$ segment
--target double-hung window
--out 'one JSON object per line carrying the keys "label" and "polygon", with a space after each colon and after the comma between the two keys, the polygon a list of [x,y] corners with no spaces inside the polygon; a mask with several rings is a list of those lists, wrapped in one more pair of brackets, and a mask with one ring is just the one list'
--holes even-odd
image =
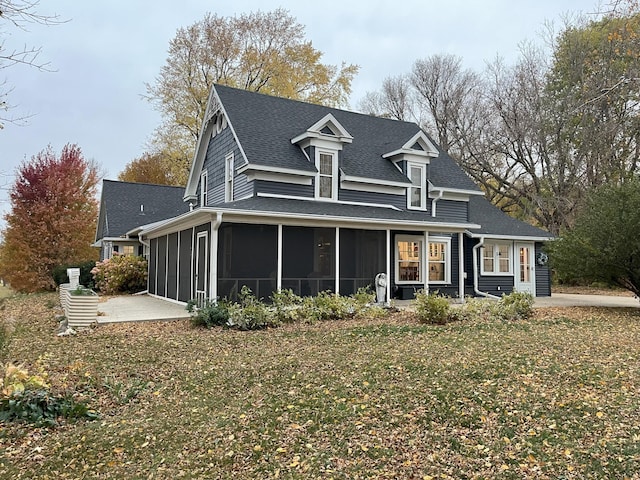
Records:
{"label": "double-hung window", "polygon": [[486,242],[481,249],[481,274],[486,275],[510,275],[513,273],[512,266],[512,252],[510,243],[500,242]]}
{"label": "double-hung window", "polygon": [[426,165],[409,163],[407,167],[408,171],[407,173],[412,185],[408,188],[408,202],[407,206],[409,209],[426,210]]}
{"label": "double-hung window", "polygon": [[398,236],[396,239],[396,282],[400,284],[405,283],[423,283],[423,251],[423,237],[417,236]]}
{"label": "double-hung window", "polygon": [[316,167],[318,170],[318,174],[316,178],[316,185],[315,190],[316,198],[332,200],[336,200],[338,191],[337,186],[338,169],[337,158],[337,152],[318,150],[316,153]]}
{"label": "double-hung window", "polygon": [[429,237],[429,259],[429,274],[428,276],[429,284],[437,283],[444,284],[450,283],[450,247],[451,243],[449,238]]}

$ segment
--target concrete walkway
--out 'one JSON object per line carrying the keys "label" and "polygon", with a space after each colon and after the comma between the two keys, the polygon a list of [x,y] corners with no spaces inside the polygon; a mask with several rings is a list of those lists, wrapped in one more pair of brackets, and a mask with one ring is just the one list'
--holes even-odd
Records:
{"label": "concrete walkway", "polygon": [[108,298],[98,304],[98,311],[97,322],[100,324],[141,321],[155,321],[189,319],[189,314],[184,305],[146,295],[123,295]]}
{"label": "concrete walkway", "polygon": [[572,294],[556,293],[549,297],[539,297],[535,299],[534,307],[570,307],[574,306],[595,307],[640,307],[640,302],[637,298],[630,296],[614,296],[602,295]]}

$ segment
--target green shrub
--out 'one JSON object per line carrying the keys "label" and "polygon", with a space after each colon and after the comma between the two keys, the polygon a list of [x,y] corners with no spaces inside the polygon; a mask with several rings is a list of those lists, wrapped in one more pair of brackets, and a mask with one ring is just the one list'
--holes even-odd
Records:
{"label": "green shrub", "polygon": [[304,318],[309,321],[324,320],[337,320],[351,317],[355,315],[356,311],[356,303],[353,297],[346,297],[326,291],[320,293],[315,297],[305,297],[303,301]]}
{"label": "green shrub", "polygon": [[97,413],[89,408],[85,403],[75,401],[71,395],[61,396],[52,396],[46,389],[32,389],[13,393],[11,396],[0,399],[0,421],[21,421],[42,426],[57,426],[59,417],[70,418],[83,418],[92,420],[98,418]]}
{"label": "green shrub", "polygon": [[504,320],[518,320],[530,318],[533,313],[534,298],[530,293],[524,292],[512,292],[511,294],[503,295],[496,303],[492,305],[492,315],[496,318]]}
{"label": "green shrub", "polygon": [[376,302],[376,295],[370,286],[359,288],[352,296],[357,306],[361,308],[364,308],[373,304]]}
{"label": "green shrub", "polygon": [[450,320],[455,321],[470,321],[485,318],[489,318],[492,314],[491,312],[494,301],[483,298],[467,297],[463,303],[450,309]]}
{"label": "green shrub", "polygon": [[245,284],[238,295],[239,303],[234,303],[229,305],[229,319],[226,325],[243,330],[255,330],[279,325],[272,311],[262,302],[255,297],[250,289]]}
{"label": "green shrub", "polygon": [[211,328],[215,326],[222,326],[226,325],[229,319],[229,311],[226,302],[216,302],[206,301],[202,307],[197,307],[196,300],[190,300],[187,305],[187,310],[189,311],[191,324],[196,327],[200,327]]}
{"label": "green shrub", "polygon": [[67,268],[79,268],[80,272],[79,283],[88,287],[88,288],[92,288],[95,286],[94,281],[94,277],[91,270],[96,266],[96,261],[84,261],[55,267],[53,270],[52,275],[55,282],[58,286],[65,283],[69,283],[69,279],[67,273]]}
{"label": "green shrub", "polygon": [[20,421],[45,426],[53,426],[57,424],[60,417],[94,419],[98,418],[97,413],[89,408],[85,403],[76,401],[71,394],[59,396],[52,395],[46,380],[46,373],[42,372],[36,375],[30,375],[25,368],[11,364],[4,366],[4,371],[0,383],[0,421]]}
{"label": "green shrub", "polygon": [[450,319],[450,311],[451,307],[447,298],[439,295],[438,292],[426,294],[422,289],[415,294],[415,310],[418,317],[422,323],[433,324],[446,324]]}
{"label": "green shrub", "polygon": [[291,289],[287,289],[275,292],[271,295],[271,307],[275,321],[281,323],[290,323],[302,320],[304,316],[303,301],[302,297],[298,296]]}
{"label": "green shrub", "polygon": [[97,263],[91,271],[94,277],[96,288],[100,290],[103,294],[128,293],[135,293],[143,290],[147,288],[147,260],[140,256],[122,255],[116,255],[111,258]]}

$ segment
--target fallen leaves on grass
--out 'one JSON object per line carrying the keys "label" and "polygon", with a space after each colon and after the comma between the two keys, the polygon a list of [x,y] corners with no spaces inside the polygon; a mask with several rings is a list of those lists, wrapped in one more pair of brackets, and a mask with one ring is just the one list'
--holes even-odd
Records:
{"label": "fallen leaves on grass", "polygon": [[0,477],[17,478],[319,478],[632,478],[640,468],[640,372],[637,349],[640,339],[640,316],[636,309],[538,309],[534,319],[517,322],[461,322],[443,326],[420,325],[410,313],[401,312],[390,318],[295,325],[259,332],[190,329],[188,322],[154,323],[103,326],[73,338],[55,338],[53,313],[39,302],[20,298],[7,302],[12,316],[20,320],[10,352],[11,358],[28,363],[46,354],[52,385],[78,388],[101,414],[100,422],[65,424],[53,430],[32,430],[18,424],[0,425]]}

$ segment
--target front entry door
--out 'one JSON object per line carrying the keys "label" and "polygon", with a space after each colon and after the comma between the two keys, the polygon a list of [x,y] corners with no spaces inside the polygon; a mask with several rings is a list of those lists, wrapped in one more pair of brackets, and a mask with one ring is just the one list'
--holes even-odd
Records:
{"label": "front entry door", "polygon": [[518,269],[516,273],[515,290],[523,292],[528,292],[535,296],[535,280],[534,257],[534,245],[527,243],[516,243],[516,247],[517,263]]}
{"label": "front entry door", "polygon": [[203,306],[207,297],[207,291],[208,277],[207,273],[208,269],[208,237],[207,232],[201,232],[197,235],[196,252],[195,285],[195,298],[199,307]]}

